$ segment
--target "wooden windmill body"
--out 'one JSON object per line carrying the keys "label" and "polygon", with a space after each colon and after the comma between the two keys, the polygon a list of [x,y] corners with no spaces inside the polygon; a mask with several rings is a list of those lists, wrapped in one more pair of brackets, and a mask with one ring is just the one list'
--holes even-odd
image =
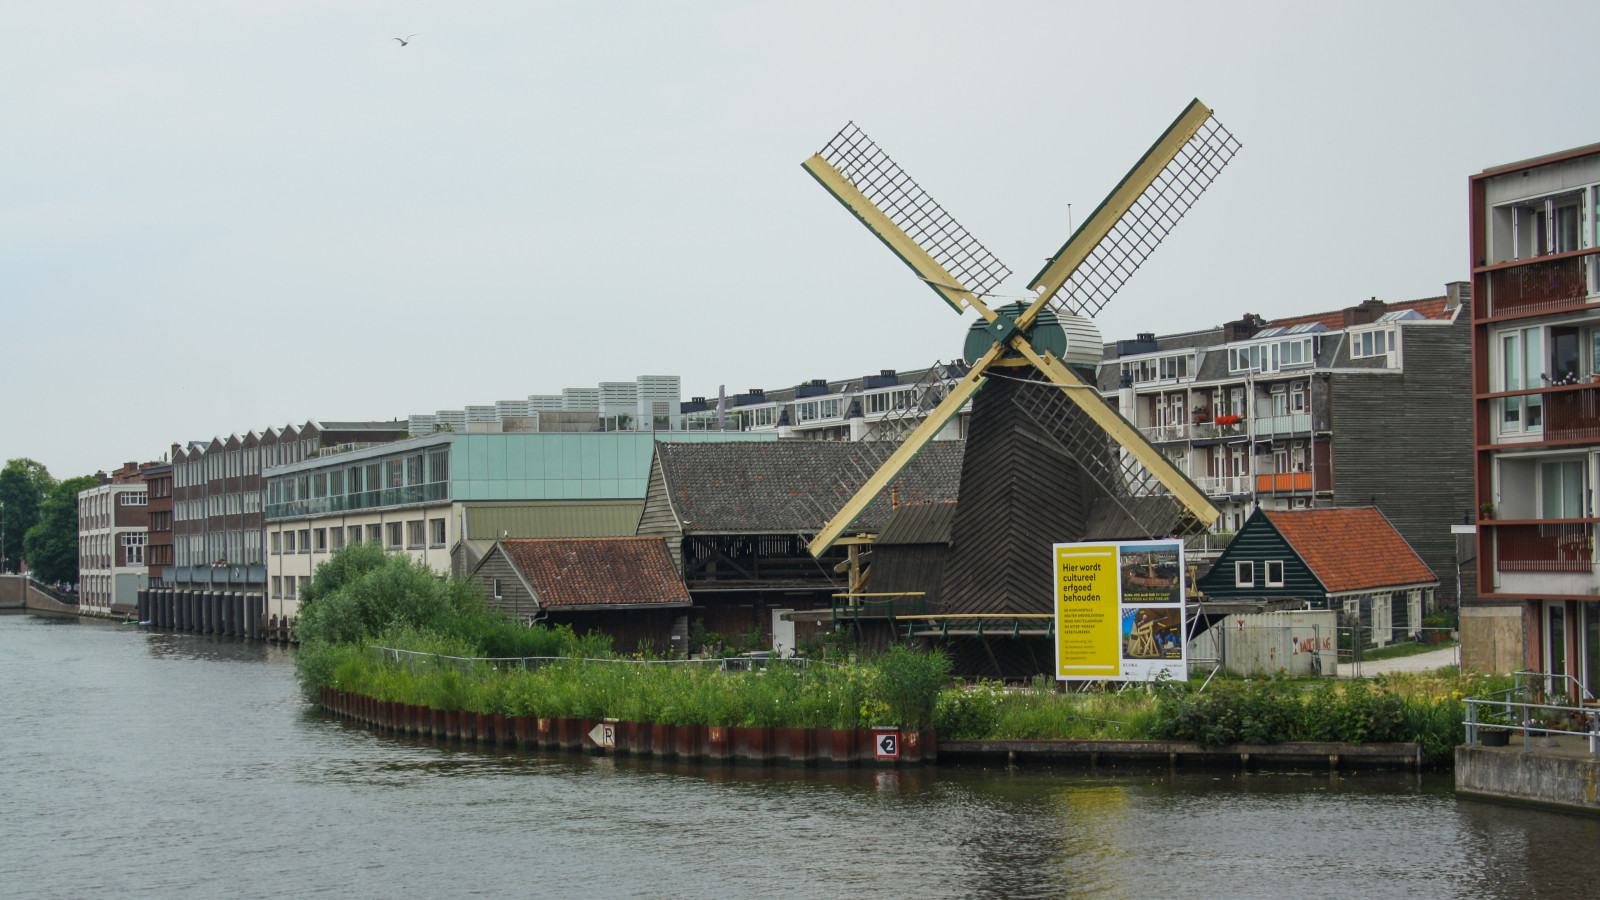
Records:
{"label": "wooden windmill body", "polygon": [[[935,573],[941,605],[927,620],[902,622],[910,635],[1035,637],[1004,653],[1024,669],[1038,664],[1054,607],[1049,548],[1052,543],[1085,539],[1146,538],[1191,534],[1209,528],[1219,512],[1193,483],[1097,394],[1093,371],[1102,351],[1099,335],[1091,321],[1232,157],[1240,146],[1199,100],[1193,101],[1029,284],[1032,300],[994,307],[984,298],[1011,273],[857,128],[850,124],[803,166],[953,309],[975,309],[981,318],[971,327],[964,353],[970,368],[897,447],[884,450],[876,471],[809,543],[815,556],[852,533],[852,525],[869,503],[892,486],[900,472],[958,411],[972,402],[959,494],[942,571]],[[986,642],[982,651],[996,670],[1014,669]]]}

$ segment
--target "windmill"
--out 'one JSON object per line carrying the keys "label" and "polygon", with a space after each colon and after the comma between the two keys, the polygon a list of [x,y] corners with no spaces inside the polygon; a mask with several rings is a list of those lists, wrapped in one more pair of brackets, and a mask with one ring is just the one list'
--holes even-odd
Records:
{"label": "windmill", "polygon": [[[960,533],[987,534],[990,545],[1006,544],[1008,530],[1031,541],[1174,535],[1204,531],[1220,514],[1208,497],[1100,396],[1093,383],[1102,343],[1090,319],[1100,312],[1238,151],[1240,144],[1199,100],[1194,100],[1030,281],[1031,300],[993,307],[986,299],[1011,272],[852,123],[802,166],[955,311],[976,310],[981,318],[970,328],[964,351],[969,367],[895,449],[864,458],[876,466],[808,544],[818,556],[847,534],[852,524],[970,399],[973,409],[955,528],[957,556],[963,551]],[[1019,567],[1048,577],[1047,555],[1007,559],[979,541],[967,540],[968,563],[947,560],[944,579],[1011,578]],[[1032,483],[1055,478],[1057,491],[1049,498],[1034,497]],[[1049,593],[1037,594],[1046,609]]]}

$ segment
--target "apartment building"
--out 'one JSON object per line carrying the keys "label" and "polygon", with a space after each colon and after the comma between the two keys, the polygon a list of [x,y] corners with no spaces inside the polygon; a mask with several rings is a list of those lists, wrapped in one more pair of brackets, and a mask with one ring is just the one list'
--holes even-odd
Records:
{"label": "apartment building", "polygon": [[147,491],[147,507],[148,534],[144,553],[148,585],[153,588],[166,586],[166,571],[174,563],[172,519],[172,464],[164,463],[147,467],[143,473]]}
{"label": "apartment building", "polygon": [[109,475],[101,474],[102,483],[78,493],[79,591],[80,607],[86,612],[104,614],[129,611],[137,607],[137,593],[147,586],[148,487],[145,481],[145,470],[158,468],[160,464],[129,462]]}
{"label": "apartment building", "polygon": [[163,577],[170,588],[202,590],[225,586],[234,591],[263,592],[267,586],[263,537],[265,489],[262,473],[268,467],[298,462],[335,447],[360,447],[391,442],[405,434],[403,422],[311,422],[269,429],[172,447],[172,531],[173,563]]}
{"label": "apartment building", "polygon": [[[462,541],[492,543],[501,538],[598,537],[632,535],[645,496],[655,440],[648,432],[592,432],[582,433],[437,433],[382,445],[330,451],[270,468],[265,474],[265,571],[269,616],[295,618],[299,600],[316,569],[332,553],[349,544],[363,542],[406,553],[442,574],[453,570],[452,555]],[[775,440],[776,434],[674,433],[674,442]],[[625,520],[617,520],[619,501],[633,501]]]}
{"label": "apartment building", "polygon": [[1462,610],[1463,664],[1472,668],[1503,671],[1524,668],[1550,674],[1552,690],[1570,690],[1574,683],[1600,696],[1600,573],[1595,567],[1594,534],[1600,515],[1594,487],[1600,480],[1600,258],[1600,143],[1492,168],[1469,177],[1471,258],[1474,294],[1483,299],[1474,310],[1472,383],[1476,491],[1480,514],[1477,531],[1480,601]]}
{"label": "apartment building", "polygon": [[1097,381],[1102,394],[1223,511],[1215,526],[1220,546],[1256,511],[1376,505],[1440,579],[1439,597],[1449,602],[1474,595],[1473,581],[1456,576],[1460,554],[1450,526],[1462,524],[1474,505],[1470,471],[1470,410],[1459,394],[1469,368],[1470,286],[1453,281],[1442,296],[1391,304],[1374,298],[1341,310],[1267,320],[1252,314],[1214,329],[1175,335],[1142,334],[1106,345]]}
{"label": "apartment building", "polygon": [[[839,380],[814,379],[791,387],[769,391],[758,387],[716,400],[698,396],[681,404],[684,428],[690,431],[713,431],[723,428],[773,434],[785,438],[852,441],[896,438],[919,422],[938,405],[950,387],[964,377],[968,366],[960,360],[902,372],[887,368],[874,374]],[[942,440],[964,438],[970,411],[970,402],[936,436]]]}
{"label": "apartment building", "polygon": [[[601,382],[597,387],[568,387],[558,395],[531,394],[524,400],[502,400],[490,405],[472,405],[460,410],[439,410],[432,414],[412,414],[407,420],[409,434],[420,437],[438,431],[554,431],[677,431],[683,428],[680,410],[681,387],[679,376],[642,375],[629,382]],[[561,427],[544,427],[540,420],[552,412],[568,414],[557,419]],[[515,419],[533,422],[511,424]]]}

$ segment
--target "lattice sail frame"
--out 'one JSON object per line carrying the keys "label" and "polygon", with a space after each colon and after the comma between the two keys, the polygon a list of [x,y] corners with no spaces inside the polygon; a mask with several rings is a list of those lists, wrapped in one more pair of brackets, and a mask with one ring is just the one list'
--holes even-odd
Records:
{"label": "lattice sail frame", "polygon": [[892,410],[881,418],[868,420],[869,431],[865,439],[852,444],[858,451],[854,459],[850,460],[829,490],[795,496],[791,505],[791,521],[827,523],[874,473],[878,471],[921,421],[935,409],[944,398],[952,378],[952,369],[965,375],[965,366],[959,361],[938,361],[925,370],[916,382],[897,386],[891,390],[911,392],[911,402],[904,407]]}
{"label": "lattice sail frame", "polygon": [[957,286],[980,296],[989,292],[1013,273],[962,226],[854,123],[850,122],[818,153],[909,237],[957,279]]}
{"label": "lattice sail frame", "polygon": [[1050,382],[1020,379],[1026,387],[1013,393],[1012,401],[1045,437],[1076,462],[1130,521],[1136,523],[1141,536],[1154,537],[1167,535],[1184,536],[1205,531],[1207,527],[1145,467],[1065,395],[1064,391]]}
{"label": "lattice sail frame", "polygon": [[1098,314],[1183,217],[1241,148],[1240,142],[1212,115],[1206,119],[1131,206],[1048,300],[1054,308],[1071,314],[1092,317]]}

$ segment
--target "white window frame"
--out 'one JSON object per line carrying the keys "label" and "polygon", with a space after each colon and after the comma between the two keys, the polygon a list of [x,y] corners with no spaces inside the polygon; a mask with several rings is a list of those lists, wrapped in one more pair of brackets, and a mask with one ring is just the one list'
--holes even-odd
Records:
{"label": "white window frame", "polygon": [[[1252,588],[1256,586],[1255,572],[1256,564],[1251,560],[1240,560],[1235,562],[1235,588]],[[1248,570],[1248,578],[1245,577]]]}
{"label": "white window frame", "polygon": [[[1266,560],[1263,564],[1263,570],[1264,586],[1269,587],[1284,587],[1284,562],[1280,560]],[[1277,566],[1277,579],[1273,578],[1273,566]]]}

